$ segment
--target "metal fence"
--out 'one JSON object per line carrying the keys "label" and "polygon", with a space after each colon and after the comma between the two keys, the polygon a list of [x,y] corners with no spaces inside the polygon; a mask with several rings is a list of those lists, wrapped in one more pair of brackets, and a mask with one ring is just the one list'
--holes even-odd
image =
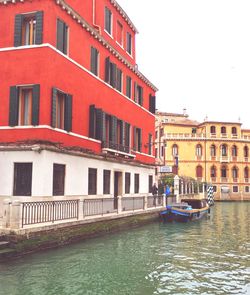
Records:
{"label": "metal fence", "polygon": [[89,216],[102,215],[112,213],[118,213],[118,210],[116,204],[116,200],[113,198],[107,198],[103,199],[85,199],[83,205],[83,216]]}
{"label": "metal fence", "polygon": [[125,197],[123,198],[122,199],[122,211],[132,211],[142,209],[144,209],[144,197]]}
{"label": "metal fence", "polygon": [[149,196],[148,198],[147,207],[150,208],[158,207],[159,206],[163,206],[163,196],[161,195],[157,196]]}
{"label": "metal fence", "polygon": [[22,203],[22,227],[25,225],[30,225],[34,224],[52,222],[71,219],[79,219],[79,200],[62,200],[60,201],[48,201],[28,202]]}

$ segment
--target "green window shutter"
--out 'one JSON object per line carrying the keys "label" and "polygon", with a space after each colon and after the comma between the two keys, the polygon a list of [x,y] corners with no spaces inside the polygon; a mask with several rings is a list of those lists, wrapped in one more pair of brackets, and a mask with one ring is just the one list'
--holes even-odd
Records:
{"label": "green window shutter", "polygon": [[138,135],[139,133],[138,138],[138,151],[141,152],[142,150],[142,130],[140,129],[138,129]]}
{"label": "green window shutter", "polygon": [[133,127],[133,148],[135,152],[136,150],[136,132],[137,128],[135,127]]}
{"label": "green window shutter", "polygon": [[102,140],[104,136],[103,133],[103,113],[102,109],[96,109],[96,139],[101,140]]}
{"label": "green window shutter", "polygon": [[107,57],[105,60],[105,82],[110,83],[110,57]]}
{"label": "green window shutter", "polygon": [[96,126],[95,121],[95,105],[90,105],[89,110],[89,137],[91,138],[95,138],[95,124]]}
{"label": "green window shutter", "polygon": [[68,50],[68,27],[64,22],[63,35],[63,53],[66,54],[67,54]]}
{"label": "green window shutter", "polygon": [[39,125],[39,112],[40,94],[40,86],[41,85],[37,84],[33,86],[32,93],[32,126]]}
{"label": "green window shutter", "polygon": [[126,79],[126,96],[130,98],[131,98],[131,77],[127,76]]}
{"label": "green window shutter", "polygon": [[10,92],[9,109],[9,126],[14,126],[18,125],[18,111],[19,107],[18,94],[18,88],[15,86],[11,86],[10,88]]}
{"label": "green window shutter", "polygon": [[117,118],[115,116],[111,116],[111,142],[116,144],[117,142]]}
{"label": "green window shutter", "polygon": [[138,90],[137,92],[138,86],[136,82],[134,82],[134,101],[137,102],[138,102]]}
{"label": "green window shutter", "polygon": [[35,44],[42,44],[43,42],[43,11],[38,11],[36,14],[36,29]]}
{"label": "green window shutter", "polygon": [[64,22],[60,21],[62,20],[57,19],[57,49],[61,51],[62,52],[64,52]]}
{"label": "green window shutter", "polygon": [[15,16],[15,23],[14,40],[14,46],[17,47],[22,45],[22,27],[23,15],[19,14]]}
{"label": "green window shutter", "polygon": [[56,109],[57,95],[57,91],[59,91],[55,88],[52,88],[52,97],[51,112],[51,125],[54,129],[56,126]]}
{"label": "green window shutter", "polygon": [[115,88],[116,88],[117,80],[117,68],[116,64],[112,63],[110,63],[111,68],[110,71],[111,69],[110,76],[110,85]]}
{"label": "green window shutter", "polygon": [[65,94],[65,109],[64,126],[64,130],[66,130],[68,132],[72,131],[72,95],[68,94]]}
{"label": "green window shutter", "polygon": [[143,89],[140,85],[139,90],[139,103],[142,107],[143,105]]}
{"label": "green window shutter", "polygon": [[125,145],[126,147],[130,147],[130,125],[129,123],[125,123]]}

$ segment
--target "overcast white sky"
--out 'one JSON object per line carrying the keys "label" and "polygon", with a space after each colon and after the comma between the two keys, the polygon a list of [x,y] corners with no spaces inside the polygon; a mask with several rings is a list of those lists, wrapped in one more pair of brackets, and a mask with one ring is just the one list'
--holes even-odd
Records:
{"label": "overcast white sky", "polygon": [[123,0],[117,0],[129,16],[139,31],[136,41],[137,51],[137,62],[142,73],[160,89],[157,95],[157,108],[161,111],[182,113],[183,108],[186,108],[190,118],[202,122],[207,115],[208,120],[238,122],[239,118],[244,128],[250,129],[250,0]]}

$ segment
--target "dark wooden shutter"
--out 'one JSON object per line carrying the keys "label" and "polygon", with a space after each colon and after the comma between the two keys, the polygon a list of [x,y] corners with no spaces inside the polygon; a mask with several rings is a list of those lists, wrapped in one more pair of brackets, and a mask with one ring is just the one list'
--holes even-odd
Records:
{"label": "dark wooden shutter", "polygon": [[67,54],[68,50],[68,27],[64,22],[64,27],[63,42],[63,53],[66,54]]}
{"label": "dark wooden shutter", "polygon": [[121,92],[122,92],[122,72],[121,70],[117,68],[117,69],[116,73],[117,71],[117,76],[116,89]]}
{"label": "dark wooden shutter", "polygon": [[68,132],[72,131],[72,95],[68,94],[65,94],[65,109],[64,126],[64,130],[68,131]]}
{"label": "dark wooden shutter", "polygon": [[124,147],[125,146],[126,136],[126,123],[123,121],[121,121],[121,134],[120,138],[121,140],[120,145],[121,143]]}
{"label": "dark wooden shutter", "polygon": [[137,102],[138,102],[138,95],[137,86],[138,86],[136,82],[134,82],[134,101]]}
{"label": "dark wooden shutter", "polygon": [[103,113],[102,109],[96,109],[96,139],[101,140],[102,140],[104,136],[103,135]]}
{"label": "dark wooden shutter", "polygon": [[142,107],[143,105],[143,88],[141,87],[139,87],[139,103]]}
{"label": "dark wooden shutter", "polygon": [[112,63],[110,63],[110,72],[111,70],[110,77],[110,85],[115,88],[116,88],[117,80],[117,68],[116,64]]}
{"label": "dark wooden shutter", "polygon": [[105,60],[105,82],[110,83],[110,57],[107,57]]}
{"label": "dark wooden shutter", "polygon": [[90,105],[89,110],[89,137],[91,138],[95,138],[95,125],[96,127],[95,120],[95,105]]}
{"label": "dark wooden shutter", "polygon": [[126,79],[126,96],[130,98],[131,98],[131,77],[127,76]]}
{"label": "dark wooden shutter", "polygon": [[125,146],[129,148],[130,146],[130,125],[129,123],[125,123]]}
{"label": "dark wooden shutter", "polygon": [[150,93],[149,100],[149,111],[154,114],[155,114],[156,108],[156,97],[151,95]]}
{"label": "dark wooden shutter", "polygon": [[39,112],[40,94],[40,86],[41,85],[37,84],[33,86],[32,93],[32,126],[39,125]]}
{"label": "dark wooden shutter", "polygon": [[111,142],[113,143],[117,143],[117,118],[115,116],[111,116]]}
{"label": "dark wooden shutter", "polygon": [[92,73],[96,74],[94,75],[98,74],[96,72],[96,49],[93,47],[91,47],[91,66],[90,68]]}
{"label": "dark wooden shutter", "polygon": [[19,14],[15,16],[15,23],[14,40],[14,46],[17,47],[22,45],[22,27],[23,15]]}
{"label": "dark wooden shutter", "polygon": [[9,109],[9,126],[14,126],[18,125],[18,113],[19,107],[18,92],[18,88],[15,86],[11,86],[10,88],[10,92]]}
{"label": "dark wooden shutter", "polygon": [[142,131],[139,127],[138,130],[138,135],[139,133],[138,138],[138,151],[141,152],[142,150]]}
{"label": "dark wooden shutter", "polygon": [[61,51],[62,52],[64,52],[64,22],[60,21],[62,20],[57,19],[57,49]]}
{"label": "dark wooden shutter", "polygon": [[137,128],[135,127],[133,127],[133,148],[136,152],[136,132]]}
{"label": "dark wooden shutter", "polygon": [[43,42],[43,11],[38,11],[36,14],[36,29],[35,44],[42,44]]}
{"label": "dark wooden shutter", "polygon": [[54,129],[56,126],[56,109],[57,95],[57,91],[59,91],[55,88],[52,88],[52,96],[51,111],[51,125]]}

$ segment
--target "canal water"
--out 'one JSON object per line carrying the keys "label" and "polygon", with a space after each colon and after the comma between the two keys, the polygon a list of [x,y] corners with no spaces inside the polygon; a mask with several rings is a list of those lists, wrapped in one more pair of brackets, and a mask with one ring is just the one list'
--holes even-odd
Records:
{"label": "canal water", "polygon": [[74,295],[103,294],[108,295],[117,294],[121,295],[182,294],[250,294],[250,203],[216,203],[212,210],[210,218],[187,224],[165,224],[155,223],[138,228],[94,239],[58,249],[34,254],[9,262],[0,265],[0,294],[7,295]]}

